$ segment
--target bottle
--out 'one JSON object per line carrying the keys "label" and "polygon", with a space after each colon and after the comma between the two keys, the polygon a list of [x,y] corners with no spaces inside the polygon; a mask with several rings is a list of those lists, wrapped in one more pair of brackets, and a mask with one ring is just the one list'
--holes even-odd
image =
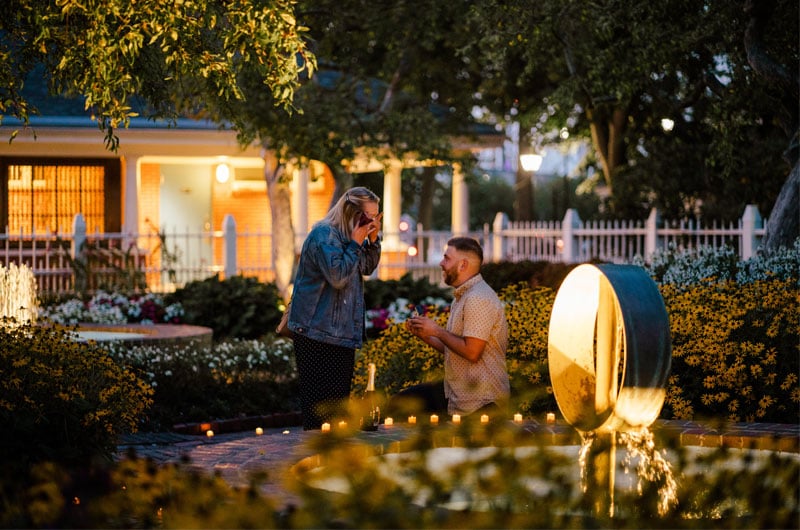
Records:
{"label": "bottle", "polygon": [[368,364],[368,381],[367,386],[362,397],[362,414],[360,422],[360,429],[367,431],[373,431],[377,430],[380,423],[380,408],[378,402],[378,397],[375,388],[375,382],[376,366],[373,362]]}

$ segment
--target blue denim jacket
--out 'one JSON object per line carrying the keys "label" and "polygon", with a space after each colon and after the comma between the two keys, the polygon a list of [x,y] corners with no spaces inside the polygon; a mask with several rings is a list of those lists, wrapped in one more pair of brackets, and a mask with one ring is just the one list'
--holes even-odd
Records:
{"label": "blue denim jacket", "polygon": [[360,245],[339,230],[327,224],[318,224],[310,232],[303,245],[296,274],[288,325],[289,330],[320,342],[357,349],[363,344],[365,313],[363,276],[371,274],[377,267],[381,255],[380,240]]}

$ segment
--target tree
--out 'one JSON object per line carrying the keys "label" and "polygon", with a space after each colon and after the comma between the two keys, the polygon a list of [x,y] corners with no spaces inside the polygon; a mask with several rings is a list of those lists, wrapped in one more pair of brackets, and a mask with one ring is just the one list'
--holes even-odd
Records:
{"label": "tree", "polygon": [[182,114],[226,116],[236,128],[242,127],[247,117],[230,111],[232,106],[244,96],[239,81],[242,72],[249,71],[272,96],[275,105],[291,111],[294,92],[300,82],[300,75],[313,73],[315,61],[303,37],[305,29],[295,22],[292,0],[188,0],[181,3],[153,0],[5,0],[0,8],[0,115],[12,115],[26,124],[36,109],[30,107],[22,93],[27,76],[42,64],[52,94],[82,97],[106,137],[107,146],[114,150],[119,142],[113,131],[129,124],[130,118],[141,115],[172,120]]}
{"label": "tree", "polygon": [[[630,215],[657,205],[672,214],[738,218],[746,203],[755,200],[766,213],[778,197],[795,197],[795,201],[779,199],[769,218],[768,235],[776,227],[795,227],[780,238],[785,245],[798,236],[797,164],[798,98],[798,7],[795,1],[712,0],[701,2],[681,0],[647,3],[636,0],[585,2],[578,0],[547,0],[540,2],[482,0],[473,6],[474,34],[481,36],[463,52],[479,58],[485,69],[480,90],[496,112],[540,133],[567,125],[572,135],[590,137],[616,215]],[[661,128],[661,118],[671,118],[676,125],[671,132]],[[776,244],[767,236],[766,246]]]}

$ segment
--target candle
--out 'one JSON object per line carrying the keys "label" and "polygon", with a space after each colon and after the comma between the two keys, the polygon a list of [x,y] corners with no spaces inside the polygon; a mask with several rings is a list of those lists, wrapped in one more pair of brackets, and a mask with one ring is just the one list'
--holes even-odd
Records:
{"label": "candle", "polygon": [[546,422],[549,423],[555,423],[555,414],[553,413],[547,413],[546,418]]}
{"label": "candle", "polygon": [[522,414],[518,413],[514,414],[514,422],[517,423],[521,423],[523,420]]}
{"label": "candle", "polygon": [[329,432],[331,429],[331,424],[326,422],[321,425],[321,431],[324,432]]}
{"label": "candle", "polygon": [[430,420],[431,424],[438,424],[438,419],[439,421],[438,415],[434,414],[430,416]]}
{"label": "candle", "polygon": [[485,414],[483,414],[482,416],[481,414],[480,421],[483,425],[484,424],[489,422],[489,416]]}
{"label": "candle", "polygon": [[258,436],[264,435],[263,434],[263,430],[261,427],[257,427],[255,430],[255,434]]}
{"label": "candle", "polygon": [[408,423],[411,424],[415,424],[416,422],[416,416],[412,416],[414,415],[408,417]]}
{"label": "candle", "polygon": [[206,431],[206,436],[209,437],[209,438],[214,436],[214,434],[213,430],[210,430],[210,429]]}
{"label": "candle", "polygon": [[387,426],[392,426],[393,424],[393,418],[391,417],[387,417],[384,422],[384,425]]}
{"label": "candle", "polygon": [[284,429],[283,434],[286,435],[290,434],[290,431],[289,430],[285,430]]}
{"label": "candle", "polygon": [[452,422],[455,424],[459,424],[461,421],[461,416],[458,414],[453,414],[452,417]]}
{"label": "candle", "polygon": [[347,425],[347,423],[343,420],[339,422],[338,427],[341,428],[345,428]]}

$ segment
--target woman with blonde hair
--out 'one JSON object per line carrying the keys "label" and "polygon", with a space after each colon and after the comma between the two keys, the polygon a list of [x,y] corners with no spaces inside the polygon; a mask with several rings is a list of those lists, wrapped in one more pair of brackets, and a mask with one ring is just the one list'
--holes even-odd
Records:
{"label": "woman with blonde hair", "polygon": [[288,319],[288,328],[294,333],[294,349],[299,378],[299,388],[304,430],[319,429],[323,422],[328,422],[345,411],[343,406],[350,394],[356,349],[362,345],[364,337],[365,310],[363,277],[371,274],[377,267],[381,256],[380,235],[382,213],[379,212],[379,197],[367,188],[355,187],[344,193],[323,219],[314,225],[302,247],[294,285],[291,308]]}

